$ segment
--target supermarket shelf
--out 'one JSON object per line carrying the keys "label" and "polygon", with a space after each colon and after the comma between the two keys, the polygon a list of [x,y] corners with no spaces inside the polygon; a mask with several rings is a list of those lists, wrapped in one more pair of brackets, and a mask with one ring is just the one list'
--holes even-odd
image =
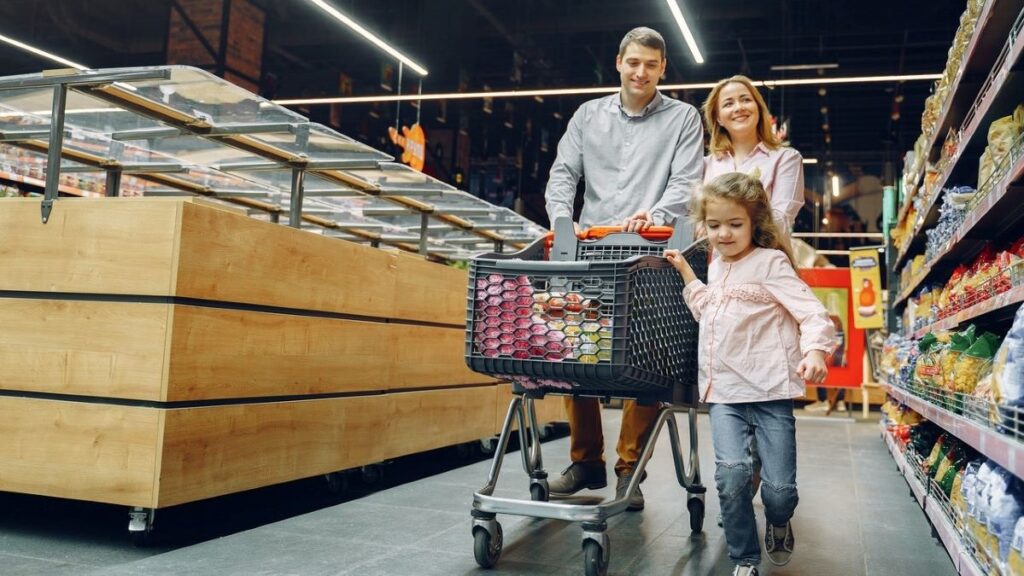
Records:
{"label": "supermarket shelf", "polygon": [[993,312],[1024,302],[1024,285],[1012,288],[1008,291],[963,310],[954,315],[922,328],[915,332],[914,337],[919,339],[930,332],[944,330],[951,330],[968,321]]}
{"label": "supermarket shelf", "polygon": [[[936,146],[951,126],[960,124],[967,105],[973,100],[974,92],[965,86],[964,78],[986,73],[991,67],[990,63],[1001,48],[1010,30],[1010,26],[1016,14],[1012,13],[1015,3],[1010,0],[991,0],[986,2],[980,14],[973,34],[963,54],[959,71],[950,84],[948,96],[939,113],[934,132],[928,137],[925,149],[929,160],[933,157]],[[921,161],[919,172],[911,179],[917,189],[926,171],[926,161]],[[898,213],[897,222],[902,221],[910,207],[913,197],[909,195]]]}
{"label": "supermarket shelf", "polygon": [[[45,188],[45,181],[38,179],[19,175],[4,171],[0,171],[0,180],[26,184],[42,188]],[[85,197],[100,197],[104,195],[103,193],[82,190],[78,188],[64,185],[59,185],[58,190],[62,193],[74,196]]]}
{"label": "supermarket shelf", "polygon": [[898,468],[904,476],[915,498],[934,528],[950,557],[959,574],[966,576],[985,576],[985,572],[980,568],[969,547],[964,544],[963,539],[951,520],[941,506],[938,499],[930,496],[927,489],[916,476],[912,469],[912,464],[907,461],[905,456],[883,424],[880,426],[883,439]]}
{"label": "supermarket shelf", "polygon": [[912,394],[904,389],[885,382],[888,393],[902,403],[908,406],[926,418],[955,436],[1018,477],[1024,479],[1024,443],[1005,435],[983,427],[979,424],[937,406]]}
{"label": "supermarket shelf", "polygon": [[[1014,149],[1018,154],[1004,179],[969,212],[955,235],[950,238],[934,259],[923,266],[922,271],[893,301],[894,307],[906,301],[916,288],[934,272],[940,262],[949,261],[963,262],[977,254],[984,241],[993,239],[1005,232],[1016,228],[1016,224],[1024,217],[1024,188],[1012,185],[1024,175],[1024,142]],[[966,241],[973,238],[977,235],[978,242]],[[982,235],[980,231],[983,227],[986,233]]]}
{"label": "supermarket shelf", "polygon": [[[1019,102],[1020,90],[1003,90],[1008,86],[1022,86],[1021,75],[1014,72],[1024,46],[1024,37],[1019,36],[1024,19],[1024,11],[1014,14],[1002,14],[1013,9],[1012,2],[998,1],[986,3],[985,11],[997,5],[1001,7],[1000,16],[1014,23],[1003,35],[1012,33],[994,62],[986,80],[963,119],[960,129],[960,141],[956,151],[934,185],[935,192],[917,217],[910,240],[904,249],[897,255],[893,267],[898,267],[910,253],[924,246],[923,231],[938,222],[938,199],[942,194],[942,189],[963,169],[959,162],[965,150],[972,148],[982,148],[987,137],[987,130],[980,130],[998,117],[1006,114]],[[939,128],[929,141],[929,152],[935,146],[937,137],[948,129],[948,109],[940,117]],[[962,69],[951,89],[956,91],[962,73]],[[902,207],[899,222],[906,215]],[[966,98],[966,91],[959,91],[960,96]],[[951,91],[950,101],[956,98],[955,93]],[[985,16],[984,12],[979,20],[979,26]],[[979,37],[977,31],[972,43]],[[904,205],[909,210],[909,203]]]}

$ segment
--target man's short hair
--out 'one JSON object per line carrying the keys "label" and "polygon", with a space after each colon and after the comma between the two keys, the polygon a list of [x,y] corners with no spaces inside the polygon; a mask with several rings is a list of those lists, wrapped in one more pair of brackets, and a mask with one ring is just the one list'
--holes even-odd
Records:
{"label": "man's short hair", "polygon": [[621,42],[618,55],[623,56],[629,45],[635,43],[647,48],[659,50],[663,59],[666,59],[666,47],[664,39],[660,33],[648,27],[637,27],[626,33]]}

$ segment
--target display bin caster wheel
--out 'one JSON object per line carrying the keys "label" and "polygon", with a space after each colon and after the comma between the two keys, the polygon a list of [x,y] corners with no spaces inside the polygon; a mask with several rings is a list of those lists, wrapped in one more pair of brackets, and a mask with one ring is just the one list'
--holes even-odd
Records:
{"label": "display bin caster wheel", "polygon": [[687,502],[687,507],[689,514],[689,519],[691,531],[694,533],[700,533],[702,530],[705,517],[705,504],[703,500],[699,498],[690,498]]}
{"label": "display bin caster wheel", "polygon": [[155,514],[155,510],[146,508],[134,507],[129,512],[129,535],[133,544],[139,547],[146,547],[154,544],[153,527]]}
{"label": "display bin caster wheel", "polygon": [[606,576],[608,568],[610,552],[609,548],[604,548],[597,542],[589,539],[584,541],[583,545],[584,567],[584,572],[586,576]]}
{"label": "display bin caster wheel", "polygon": [[341,472],[331,472],[323,475],[326,489],[329,493],[335,495],[342,493],[348,488],[348,478]]}
{"label": "display bin caster wheel", "polygon": [[480,452],[484,455],[489,456],[493,455],[496,449],[497,445],[497,437],[490,437],[488,438],[484,438],[479,440],[479,444]]}
{"label": "display bin caster wheel", "polygon": [[494,567],[501,555],[503,543],[503,534],[500,522],[495,524],[495,532],[493,534],[483,527],[475,527],[473,532],[474,538],[474,554],[477,564],[482,568],[488,569]]}

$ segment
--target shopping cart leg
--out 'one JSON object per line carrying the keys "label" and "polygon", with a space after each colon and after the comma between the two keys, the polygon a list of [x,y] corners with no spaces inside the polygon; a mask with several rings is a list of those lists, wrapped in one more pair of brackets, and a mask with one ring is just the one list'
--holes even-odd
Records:
{"label": "shopping cart leg", "polygon": [[540,435],[533,398],[526,395],[523,402],[526,419],[529,423],[528,433],[523,421],[522,412],[518,416],[519,422],[521,451],[523,460],[524,469],[530,477],[530,489],[531,499],[535,501],[549,501],[548,475],[543,468]]}
{"label": "shopping cart leg", "polygon": [[607,534],[607,522],[600,523],[583,523],[583,536],[582,543],[584,563],[584,572],[586,576],[606,576],[610,557],[610,541]]}
{"label": "shopping cart leg", "polygon": [[677,423],[674,416],[679,409],[672,409],[672,414],[668,421],[668,425],[677,477],[680,484],[688,492],[687,507],[690,518],[690,527],[693,532],[698,532],[702,530],[705,512],[705,499],[706,489],[701,483],[698,448],[697,423],[697,414],[696,409],[691,407],[687,411],[689,423],[690,448],[688,465],[683,459],[682,445],[680,440]]}

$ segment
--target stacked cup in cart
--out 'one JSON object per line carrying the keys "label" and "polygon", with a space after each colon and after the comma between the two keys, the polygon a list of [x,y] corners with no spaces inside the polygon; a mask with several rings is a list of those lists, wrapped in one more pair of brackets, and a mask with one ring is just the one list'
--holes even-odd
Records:
{"label": "stacked cup in cart", "polygon": [[[919,330],[936,322],[947,318],[1015,288],[1024,286],[1024,236],[1011,245],[998,250],[990,244],[968,265],[960,264],[953,272],[945,284],[927,283],[920,288],[915,296],[910,299],[904,311],[903,325],[914,330]],[[903,275],[914,274],[904,269]]]}
{"label": "stacked cup in cart", "polygon": [[882,365],[890,382],[935,405],[966,417],[982,426],[1024,441],[1024,307],[1018,307],[1012,326],[1004,338],[989,332],[980,333],[973,325],[962,331],[930,333],[916,341],[892,333],[883,346]]}
{"label": "stacked cup in cart", "polygon": [[883,407],[886,428],[903,451],[915,477],[927,488],[927,492],[954,524],[961,538],[988,574],[1024,575],[1024,483],[1006,470],[980,455],[953,435],[934,425],[908,407],[890,399]]}

